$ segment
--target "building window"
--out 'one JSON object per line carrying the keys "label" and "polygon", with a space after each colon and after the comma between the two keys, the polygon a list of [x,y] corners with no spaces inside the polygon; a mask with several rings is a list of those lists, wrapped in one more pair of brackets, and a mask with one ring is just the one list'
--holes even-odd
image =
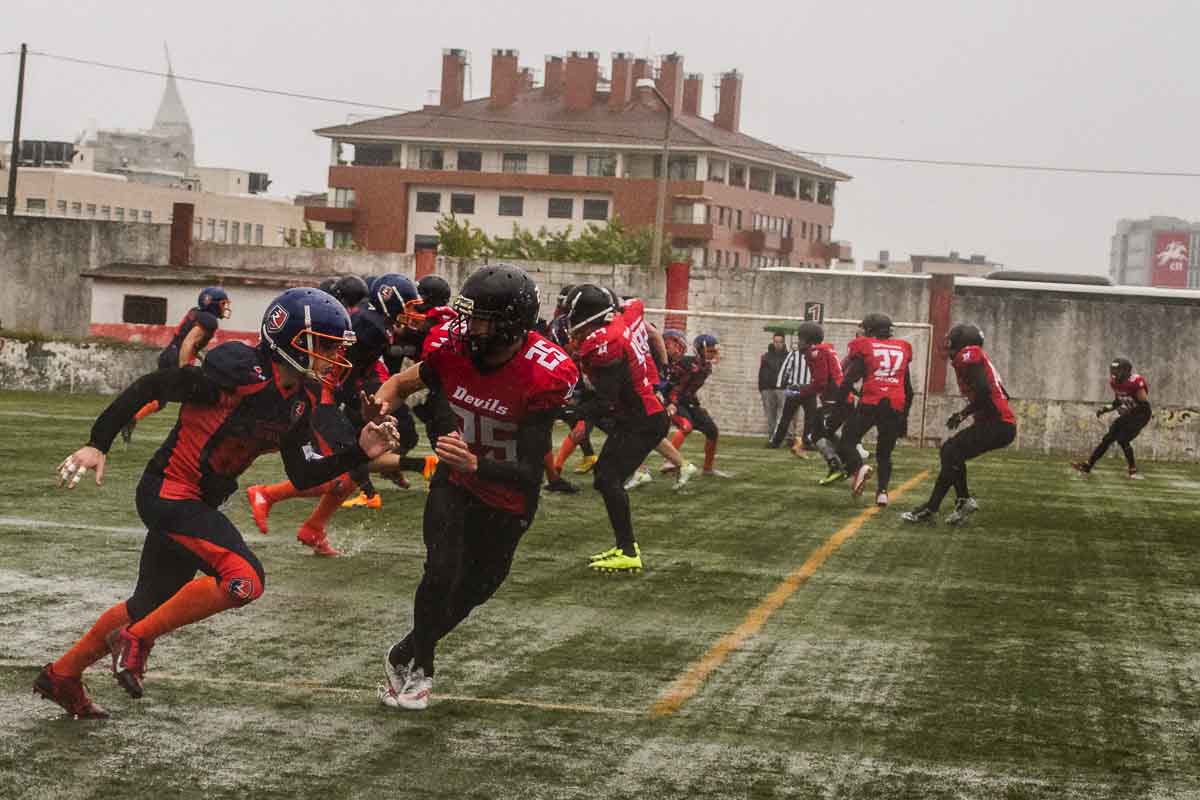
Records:
{"label": "building window", "polygon": [[715,266],[722,266],[722,251],[718,249],[715,251],[715,255],[714,262]]}
{"label": "building window", "polygon": [[708,181],[724,182],[726,178],[727,163],[725,161],[710,159],[708,162]]}
{"label": "building window", "polygon": [[799,178],[797,185],[797,195],[799,199],[812,202],[813,198],[813,181],[805,178]]}
{"label": "building window", "polygon": [[431,212],[435,213],[440,211],[440,193],[428,192],[417,192],[416,210],[420,212]]}
{"label": "building window", "polygon": [[824,240],[824,230],[823,226],[818,224],[816,227],[817,228],[816,237],[816,241],[820,242]]}
{"label": "building window", "polygon": [[770,170],[752,167],[749,172],[749,189],[762,192],[770,192],[772,183]]}
{"label": "building window", "polygon": [[587,175],[597,177],[614,177],[616,174],[616,157],[611,154],[593,154],[587,156]]}
{"label": "building window", "polygon": [[57,213],[61,216],[67,216],[67,201],[63,200],[56,201]]}
{"label": "building window", "polygon": [[336,249],[349,249],[353,247],[355,243],[351,231],[345,230],[334,230],[332,236],[332,246]]}
{"label": "building window", "polygon": [[247,222],[243,223],[244,239],[244,244],[248,245],[252,244],[252,224]]}
{"label": "building window", "polygon": [[608,214],[609,203],[607,199],[585,199],[583,202],[583,219],[588,220],[607,220]]}
{"label": "building window", "polygon": [[439,170],[443,169],[443,151],[440,149],[433,149],[423,148],[419,150],[419,169]]}
{"label": "building window", "polygon": [[500,216],[511,216],[518,217],[523,216],[523,204],[524,198],[521,196],[500,196],[498,212]]}
{"label": "building window", "polygon": [[76,217],[80,217],[82,214],[82,204],[79,202],[72,202],[71,207],[71,214]]}
{"label": "building window", "polygon": [[729,170],[729,184],[733,186],[745,187],[745,173],[746,169],[744,165],[738,164],[731,164]]}
{"label": "building window", "polygon": [[740,254],[734,251],[733,258],[733,267],[740,267]]}
{"label": "building window", "polygon": [[26,203],[26,212],[30,214],[46,214],[47,202],[45,198],[27,198]]}
{"label": "building window", "polygon": [[214,241],[216,236],[216,220],[212,218],[208,218],[206,221],[206,233],[205,240],[210,241]]}
{"label": "building window", "polygon": [[122,207],[118,207],[114,209],[114,221],[124,221],[125,217],[125,209]]}
{"label": "building window", "polygon": [[228,239],[228,220],[220,220],[217,240],[221,243],[227,243]]}
{"label": "building window", "polygon": [[345,188],[334,188],[334,208],[354,208],[356,201],[355,189]]}
{"label": "building window", "polygon": [[391,164],[393,159],[393,149],[389,146],[378,146],[356,145],[355,150],[355,156],[353,164],[357,166],[387,166]]}
{"label": "building window", "polygon": [[695,156],[672,156],[669,160],[669,173],[668,178],[676,180],[695,180],[697,176],[697,160]]}
{"label": "building window", "polygon": [[808,225],[807,221],[802,220],[800,227],[800,237],[803,241],[808,239]]}
{"label": "building window", "polygon": [[777,174],[775,181],[775,194],[781,196],[791,198],[795,198],[796,194],[795,187],[795,180],[793,176],[782,174]]}
{"label": "building window", "polygon": [[502,172],[509,173],[525,173],[527,170],[527,163],[528,159],[526,153],[513,153],[505,152],[502,157]]}
{"label": "building window", "polygon": [[203,219],[200,217],[194,217],[193,235],[193,239],[200,242],[203,238]]}
{"label": "building window", "polygon": [[475,195],[471,194],[458,194],[456,193],[451,195],[451,212],[454,214],[475,214]]}
{"label": "building window", "polygon": [[166,324],[167,299],[162,297],[131,295],[125,295],[123,299],[122,318],[123,323],[161,325]]}
{"label": "building window", "polygon": [[263,243],[264,226],[260,224],[255,226],[255,245],[262,245]]}
{"label": "building window", "polygon": [[549,154],[549,174],[556,175],[572,175],[574,170],[574,156],[570,154]]}
{"label": "building window", "polygon": [[818,186],[817,203],[825,205],[833,205],[834,183],[830,182],[820,182]]}
{"label": "building window", "polygon": [[437,251],[439,244],[439,237],[436,235],[427,235],[417,234],[414,238],[414,251],[430,250]]}
{"label": "building window", "polygon": [[236,244],[240,241],[240,223],[237,221],[233,221],[231,227],[231,243]]}
{"label": "building window", "polygon": [[147,223],[152,222],[152,210],[142,210],[141,214],[141,218],[142,222]]}
{"label": "building window", "polygon": [[97,208],[96,204],[86,204],[86,216],[94,218],[97,214]]}
{"label": "building window", "polygon": [[548,202],[548,208],[547,217],[554,219],[571,219],[573,216],[573,198],[555,198],[551,197]]}
{"label": "building window", "polygon": [[111,207],[103,205],[100,208],[100,218],[106,220],[110,220],[112,215],[111,211]]}
{"label": "building window", "polygon": [[463,171],[481,171],[482,165],[482,155],[480,151],[466,151],[460,150],[458,153],[458,170]]}

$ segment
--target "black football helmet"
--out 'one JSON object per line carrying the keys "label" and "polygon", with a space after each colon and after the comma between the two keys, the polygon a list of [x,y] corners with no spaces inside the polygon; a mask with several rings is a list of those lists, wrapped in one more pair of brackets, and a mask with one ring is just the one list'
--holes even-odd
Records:
{"label": "black football helmet", "polygon": [[890,317],[885,314],[876,312],[865,315],[860,325],[865,335],[872,338],[885,339],[891,338],[893,334],[893,323]]}
{"label": "black football helmet", "polygon": [[818,323],[814,321],[804,321],[797,329],[796,333],[801,349],[805,349],[824,341],[824,334],[823,327]]}
{"label": "black football helmet", "polygon": [[1122,357],[1116,357],[1110,364],[1110,374],[1117,382],[1124,382],[1129,380],[1132,375],[1133,365],[1129,359]]}
{"label": "black football helmet", "polygon": [[[471,274],[463,285],[454,307],[458,314],[457,322],[451,331],[451,338],[471,360],[477,369],[495,368],[485,360],[492,354],[525,339],[537,323],[540,301],[537,286],[525,271],[514,265],[499,263],[482,267]],[[490,323],[472,331],[472,322]]]}
{"label": "black football helmet", "polygon": [[445,279],[437,275],[428,275],[417,281],[417,291],[421,301],[420,312],[427,312],[430,308],[448,306],[451,295],[451,287]]}
{"label": "black football helmet", "polygon": [[326,293],[332,293],[333,286],[340,279],[335,276],[333,277],[329,277],[321,281],[318,286],[320,290]]}
{"label": "black football helmet", "polygon": [[611,291],[594,284],[583,284],[573,288],[567,299],[568,331],[573,338],[577,338],[586,332],[586,328],[594,323],[607,323],[614,318],[616,311]]}
{"label": "black football helmet", "polygon": [[949,357],[953,358],[963,349],[969,346],[977,346],[982,347],[984,343],[984,337],[982,331],[975,325],[968,323],[960,323],[953,326],[948,333],[945,342],[945,347]]}
{"label": "black football helmet", "polygon": [[352,309],[360,304],[368,295],[368,285],[360,276],[350,274],[337,279],[328,293],[337,299],[348,309]]}
{"label": "black football helmet", "polygon": [[569,309],[568,300],[575,288],[574,284],[567,284],[562,287],[556,298],[556,303],[555,316],[566,313]]}

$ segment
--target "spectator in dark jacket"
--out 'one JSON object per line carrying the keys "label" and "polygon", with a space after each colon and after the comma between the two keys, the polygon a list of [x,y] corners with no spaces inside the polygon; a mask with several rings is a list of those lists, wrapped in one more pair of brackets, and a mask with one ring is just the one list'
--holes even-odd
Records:
{"label": "spectator in dark jacket", "polygon": [[764,412],[766,419],[768,440],[773,435],[784,400],[784,391],[788,384],[784,382],[782,372],[788,353],[784,335],[776,333],[773,337],[771,344],[761,358],[758,376],[758,388],[762,397]]}

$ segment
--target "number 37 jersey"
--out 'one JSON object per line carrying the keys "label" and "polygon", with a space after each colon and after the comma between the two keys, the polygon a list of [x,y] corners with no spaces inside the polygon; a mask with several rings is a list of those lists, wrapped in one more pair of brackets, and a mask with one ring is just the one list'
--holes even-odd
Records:
{"label": "number 37 jersey", "polygon": [[[569,356],[559,347],[538,333],[530,332],[522,348],[504,366],[482,375],[459,347],[448,344],[428,351],[425,362],[436,374],[443,394],[456,418],[458,432],[477,458],[513,463],[517,460],[517,431],[530,415],[564,406],[578,378],[578,370]],[[477,475],[450,471],[450,481],[462,486],[488,505],[518,515],[526,513],[526,499],[519,485],[482,480]]]}
{"label": "number 37 jersey", "polygon": [[878,405],[885,397],[893,409],[900,411],[906,409],[906,375],[912,359],[911,343],[901,339],[878,339],[860,336],[849,343],[849,358],[860,357],[863,361],[865,369],[861,392],[861,402],[870,405]]}

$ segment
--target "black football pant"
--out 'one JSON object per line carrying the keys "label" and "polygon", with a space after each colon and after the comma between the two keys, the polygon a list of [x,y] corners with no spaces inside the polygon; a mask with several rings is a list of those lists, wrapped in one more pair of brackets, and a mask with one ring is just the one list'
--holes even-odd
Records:
{"label": "black football pant", "polygon": [[624,484],[668,433],[669,423],[665,411],[641,419],[635,427],[627,427],[627,420],[621,420],[610,431],[593,469],[594,487],[602,496],[614,533],[615,543],[626,555],[633,556],[636,552],[630,504]]}
{"label": "black football pant", "polygon": [[840,471],[845,468],[837,453],[841,443],[837,432],[844,424],[851,410],[849,404],[828,402],[812,415],[814,422],[810,436],[813,445],[822,455],[831,471]]}
{"label": "black football pant", "polygon": [[811,434],[816,423],[817,401],[816,396],[801,397],[797,395],[786,395],[784,404],[770,442],[772,447],[780,447],[787,437],[795,415],[800,409],[804,409],[804,417],[802,439],[806,445],[812,442]]}
{"label": "black football pant", "polygon": [[423,576],[415,595],[413,628],[388,654],[394,665],[406,664],[411,660],[429,676],[434,675],[434,653],[437,643],[469,615],[472,610],[487,601],[506,579],[521,537],[529,524],[529,519],[487,505],[465,489],[440,479],[430,489],[424,513],[424,538],[426,553]]}
{"label": "black football pant", "polygon": [[697,404],[681,404],[677,406],[675,418],[668,421],[668,430],[670,422],[674,422],[679,429],[689,433],[693,430],[700,432],[707,440],[716,440],[719,436],[719,428],[711,416],[704,408]]}
{"label": "black football pant", "polygon": [[863,464],[857,448],[865,434],[873,428],[877,430],[876,459],[877,463],[877,486],[879,491],[886,491],[889,485],[892,468],[892,453],[904,427],[903,413],[893,409],[888,400],[884,399],[876,405],[860,403],[843,425],[838,453],[845,470],[852,476]]}
{"label": "black football pant", "polygon": [[966,462],[987,452],[1009,446],[1016,437],[1016,425],[998,420],[977,422],[953,435],[942,444],[940,451],[941,467],[932,493],[925,506],[936,512],[952,485],[955,489],[956,495],[959,499],[970,497],[967,476]]}
{"label": "black football pant", "polygon": [[1119,416],[1111,425],[1108,431],[1090,457],[1087,465],[1090,470],[1106,452],[1112,443],[1116,442],[1121,448],[1130,470],[1136,470],[1136,463],[1131,443],[1148,423],[1151,417],[1151,412],[1149,408],[1137,408],[1123,416]]}

